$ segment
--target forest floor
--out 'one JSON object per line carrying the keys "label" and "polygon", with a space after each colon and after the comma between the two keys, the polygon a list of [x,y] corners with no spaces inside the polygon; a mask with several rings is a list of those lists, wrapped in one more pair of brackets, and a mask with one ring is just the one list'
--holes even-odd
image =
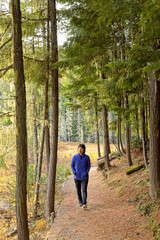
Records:
{"label": "forest floor", "polygon": [[[88,189],[88,205],[86,210],[79,207],[74,184],[73,176],[69,176],[64,183],[64,195],[58,212],[53,224],[46,238],[49,240],[97,240],[141,240],[139,239],[148,240],[153,239],[151,231],[149,229],[148,223],[145,217],[136,210],[135,203],[138,198],[138,194],[145,195],[148,193],[149,188],[148,184],[141,184],[148,181],[148,170],[136,172],[127,176],[125,172],[126,165],[121,162],[125,160],[116,159],[111,161],[112,167],[105,178],[101,171],[97,171],[97,167],[91,167]],[[135,161],[139,160],[138,155]]]}

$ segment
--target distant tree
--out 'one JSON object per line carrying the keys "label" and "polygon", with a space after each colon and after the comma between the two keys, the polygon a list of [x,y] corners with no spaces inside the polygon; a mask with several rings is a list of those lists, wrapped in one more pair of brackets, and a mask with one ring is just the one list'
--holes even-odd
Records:
{"label": "distant tree", "polygon": [[26,118],[26,98],[25,81],[23,65],[22,39],[21,23],[21,19],[20,0],[11,0],[12,23],[13,33],[13,48],[14,70],[15,85],[16,95],[16,126],[17,130],[16,139],[17,158],[16,167],[16,214],[17,220],[18,240],[28,240],[29,238],[28,222],[27,217],[27,185],[26,187],[27,179],[27,141]]}

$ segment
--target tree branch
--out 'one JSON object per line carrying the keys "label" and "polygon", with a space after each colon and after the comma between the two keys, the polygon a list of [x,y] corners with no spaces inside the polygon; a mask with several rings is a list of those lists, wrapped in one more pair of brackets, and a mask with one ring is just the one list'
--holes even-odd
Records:
{"label": "tree branch", "polygon": [[13,64],[9,65],[8,67],[1,69],[0,68],[0,72],[3,71],[9,70],[9,69],[13,68]]}
{"label": "tree branch", "polygon": [[[13,64],[5,68],[2,69],[0,69],[0,72],[3,72],[0,76],[0,78],[3,77],[5,74],[9,69],[13,68]],[[4,71],[4,72],[3,71]]]}
{"label": "tree branch", "polygon": [[8,116],[9,117],[15,116],[15,111],[11,112],[7,112],[7,113],[0,112],[0,117]]}
{"label": "tree branch", "polygon": [[15,96],[10,96],[10,98],[0,98],[0,100],[4,100],[3,101],[7,100],[11,100],[15,99]]}
{"label": "tree branch", "polygon": [[46,60],[41,60],[28,57],[27,56],[23,56],[24,58],[34,61],[40,62],[44,62],[44,63],[48,61]]}
{"label": "tree branch", "polygon": [[7,41],[0,46],[0,50],[8,43],[12,40],[12,35]]}
{"label": "tree branch", "polygon": [[7,30],[11,24],[11,20],[10,20],[5,30],[3,31],[5,32],[1,35],[4,36],[7,31]]}
{"label": "tree branch", "polygon": [[23,16],[22,18],[28,21],[46,21],[51,20],[47,18],[37,19],[28,18]]}

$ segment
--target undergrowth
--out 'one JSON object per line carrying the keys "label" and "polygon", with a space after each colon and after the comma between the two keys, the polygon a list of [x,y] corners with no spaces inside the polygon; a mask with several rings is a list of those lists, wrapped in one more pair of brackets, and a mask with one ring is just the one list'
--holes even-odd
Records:
{"label": "undergrowth", "polygon": [[[6,210],[0,210],[2,214],[0,225],[1,230],[0,233],[0,240],[8,239],[7,235],[16,229],[15,201],[16,177],[16,169],[15,161],[14,155],[15,156],[12,152],[12,158],[10,154],[5,158],[4,156],[0,155],[0,171],[1,177],[0,192],[3,193],[2,198],[0,200],[0,205],[5,206]],[[35,169],[34,164],[30,163],[27,169],[27,197],[28,215],[28,219],[30,235],[30,240],[35,240],[33,239],[40,240],[45,239],[46,232],[50,229],[50,223],[45,217],[46,194],[47,190],[47,181],[46,166],[42,167],[40,186],[39,200],[38,213],[37,219],[33,218],[34,199],[35,183]],[[63,196],[62,189],[63,183],[67,176],[71,175],[70,164],[71,157],[69,155],[64,158],[61,157],[61,161],[59,161],[57,166],[56,183],[55,209],[57,212]],[[16,239],[16,235],[8,238],[11,239]]]}

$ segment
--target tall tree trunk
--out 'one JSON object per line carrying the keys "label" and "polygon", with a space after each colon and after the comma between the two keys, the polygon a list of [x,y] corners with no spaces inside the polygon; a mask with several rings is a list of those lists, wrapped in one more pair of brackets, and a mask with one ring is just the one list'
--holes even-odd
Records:
{"label": "tall tree trunk", "polygon": [[127,112],[126,113],[126,120],[125,133],[126,147],[126,151],[127,161],[129,166],[133,165],[131,157],[130,146],[130,130],[129,115],[128,110],[129,106],[128,101],[128,96],[125,92],[125,107]]}
{"label": "tall tree trunk", "polygon": [[47,170],[47,174],[49,173],[49,169],[50,153],[50,140],[49,125],[49,120],[48,105],[48,79],[46,79],[45,94],[46,92],[45,107],[45,146],[46,152],[45,150],[46,154]]}
{"label": "tall tree trunk", "polygon": [[[107,111],[107,115],[105,116],[107,116],[106,120],[107,122],[107,126],[106,124],[107,128],[107,141],[108,147],[107,147],[109,155],[111,153],[110,144],[109,130],[108,117],[108,109]],[[106,107],[106,109],[107,109],[107,108]]]}
{"label": "tall tree trunk", "polygon": [[78,116],[77,114],[78,120],[78,140],[80,144],[81,142],[81,120],[80,109],[78,109]]}
{"label": "tall tree trunk", "polygon": [[109,170],[110,165],[111,167],[109,160],[109,155],[108,140],[108,132],[107,117],[107,109],[105,105],[103,104],[102,108],[103,120],[103,147],[104,153],[105,165],[105,169],[108,170]]}
{"label": "tall tree trunk", "polygon": [[45,133],[45,128],[43,125],[42,132],[41,140],[40,151],[38,165],[37,177],[36,178],[35,194],[34,210],[34,215],[36,218],[37,214],[38,205],[39,195],[40,179],[41,177],[42,162],[43,156],[44,143]]}
{"label": "tall tree trunk", "polygon": [[[42,131],[41,141],[40,150],[38,165],[38,169],[36,179],[35,193],[34,214],[35,218],[37,215],[38,204],[39,198],[39,193],[40,183],[41,175],[42,163],[43,155],[44,145],[44,141],[46,138],[46,157],[48,158],[47,161],[47,170],[49,173],[49,165],[48,167],[49,161],[50,150],[49,135],[48,117],[48,78],[46,78],[44,94],[45,103],[44,104],[44,121]],[[47,132],[47,136],[45,139],[45,136]]]}
{"label": "tall tree trunk", "polygon": [[150,195],[152,199],[160,198],[160,82],[157,77],[153,70],[151,71],[150,82]]}
{"label": "tall tree trunk", "polygon": [[49,0],[47,0],[47,18],[48,16],[47,25],[47,60],[46,71],[46,75],[45,92],[45,144],[46,154],[47,170],[47,176],[49,172],[49,167],[50,151],[50,141],[49,124],[49,115],[48,98],[48,93],[49,77],[49,48],[50,50],[49,41],[49,35],[50,37],[49,30],[49,17],[50,19],[49,10]]}
{"label": "tall tree trunk", "polygon": [[[46,212],[46,216],[49,217],[55,210],[55,193],[56,175],[57,157],[58,137],[58,70],[55,66],[52,69],[52,113],[51,134],[51,148],[50,157],[49,172],[47,190],[47,197]],[[58,54],[57,37],[57,33],[56,12],[56,5],[55,0],[50,0],[49,4],[50,8],[51,24],[51,32],[52,56],[52,60],[53,64],[57,62],[58,60]]]}
{"label": "tall tree trunk", "polygon": [[[108,111],[106,106],[104,105],[102,106],[104,107],[103,110],[104,110],[103,113],[105,114],[104,112],[106,111],[106,121],[105,119],[106,123],[106,132],[105,135],[106,133],[107,147],[107,151],[109,155],[111,152],[110,146],[109,135],[108,119]],[[101,76],[102,74],[102,79],[105,79],[105,75],[103,71],[102,73]],[[101,66],[103,66],[103,64],[101,61]]]}
{"label": "tall tree trunk", "polygon": [[117,125],[118,129],[117,140],[117,145],[118,151],[121,157],[123,155],[120,148],[120,144],[121,134],[121,119],[118,115],[117,123],[118,127]]}
{"label": "tall tree trunk", "polygon": [[[125,155],[125,151],[123,146],[122,137],[122,120],[120,116],[117,118],[119,118],[118,121],[119,134],[117,135],[119,135],[119,139],[120,149],[123,155],[124,153]],[[119,106],[121,109],[121,104],[124,108],[124,99],[122,95],[120,102],[119,101]]]}
{"label": "tall tree trunk", "polygon": [[71,141],[71,133],[72,135],[71,126],[71,121],[72,119],[70,110],[68,110],[67,113],[67,125],[68,129],[67,134],[67,139],[70,143]]}
{"label": "tall tree trunk", "polygon": [[13,35],[13,47],[14,69],[15,86],[16,94],[16,127],[17,131],[16,138],[16,148],[17,152],[16,163],[16,214],[17,222],[18,240],[28,240],[29,238],[28,222],[27,211],[27,140],[26,117],[26,96],[25,81],[23,63],[22,39],[21,21],[20,0],[11,0],[12,21]]}
{"label": "tall tree trunk", "polygon": [[138,105],[136,108],[136,116],[135,114],[136,122],[135,126],[136,124],[136,130],[137,140],[140,140],[139,125],[139,121],[138,110]]}
{"label": "tall tree trunk", "polygon": [[36,102],[35,89],[33,88],[32,96],[33,102],[33,123],[34,139],[34,158],[35,174],[35,182],[36,180],[37,173],[38,159],[38,144],[37,129],[37,113]]}
{"label": "tall tree trunk", "polygon": [[148,136],[149,130],[148,132],[149,126],[149,116],[150,108],[149,110],[150,106],[148,102],[148,97],[149,99],[148,94],[148,90],[147,88],[146,100],[147,104],[146,105],[145,111],[146,123],[145,129],[147,130],[145,131],[146,137],[146,141],[148,141],[149,137]]}
{"label": "tall tree trunk", "polygon": [[97,102],[97,98],[95,98],[95,112],[96,126],[96,135],[97,145],[98,157],[101,157],[100,146],[99,136],[99,132],[98,117]]}
{"label": "tall tree trunk", "polygon": [[147,156],[147,148],[146,135],[145,130],[146,132],[145,126],[146,128],[145,119],[145,114],[144,103],[144,99],[143,94],[142,92],[141,101],[141,106],[140,110],[141,116],[141,134],[142,140],[143,152],[143,156],[145,165],[146,167],[148,163]]}

